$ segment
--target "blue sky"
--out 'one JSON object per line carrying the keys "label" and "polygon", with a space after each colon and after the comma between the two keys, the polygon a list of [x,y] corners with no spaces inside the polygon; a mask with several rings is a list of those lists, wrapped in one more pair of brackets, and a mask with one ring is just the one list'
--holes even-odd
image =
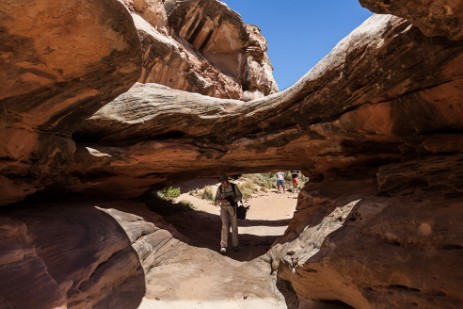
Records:
{"label": "blue sky", "polygon": [[286,89],[297,81],[324,57],[342,39],[369,17],[373,13],[361,7],[357,0],[287,0],[283,1],[269,0],[221,0],[231,8],[239,13],[245,23],[258,25],[268,44],[268,55],[274,68],[274,76],[280,90]]}

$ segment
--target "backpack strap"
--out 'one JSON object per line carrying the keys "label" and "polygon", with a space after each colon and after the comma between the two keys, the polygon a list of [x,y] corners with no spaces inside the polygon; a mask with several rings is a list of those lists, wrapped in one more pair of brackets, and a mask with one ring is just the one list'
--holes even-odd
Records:
{"label": "backpack strap", "polygon": [[[232,186],[235,199],[237,194],[236,193],[236,187],[237,185],[233,183],[232,182]],[[242,199],[240,200],[241,204],[243,204]],[[238,202],[236,202],[236,203],[238,207]]]}

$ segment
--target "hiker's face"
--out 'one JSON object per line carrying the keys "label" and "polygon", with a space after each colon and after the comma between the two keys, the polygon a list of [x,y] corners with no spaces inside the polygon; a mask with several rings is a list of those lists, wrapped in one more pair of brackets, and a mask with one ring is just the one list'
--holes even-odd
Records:
{"label": "hiker's face", "polygon": [[226,180],[222,180],[221,183],[223,186],[228,186],[229,184],[230,183]]}

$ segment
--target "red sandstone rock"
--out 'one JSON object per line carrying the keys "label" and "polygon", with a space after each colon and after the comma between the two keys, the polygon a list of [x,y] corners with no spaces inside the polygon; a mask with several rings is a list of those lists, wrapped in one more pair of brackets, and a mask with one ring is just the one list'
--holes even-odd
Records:
{"label": "red sandstone rock", "polygon": [[358,0],[363,6],[377,13],[385,13],[394,15],[405,18],[420,29],[426,36],[441,36],[456,41],[463,39],[463,29],[462,25],[463,15],[463,10],[461,1],[443,0],[416,0],[412,1],[368,0]]}
{"label": "red sandstone rock", "polygon": [[[82,1],[78,3],[37,1],[27,4],[1,2],[1,42],[8,42],[2,56],[0,107],[0,203],[7,205],[40,190],[53,195],[60,187],[98,196],[135,197],[153,185],[161,186],[200,176],[299,168],[313,179],[299,196],[298,209],[287,233],[272,250],[273,264],[280,278],[289,282],[301,304],[314,300],[336,300],[358,308],[435,308],[462,307],[462,218],[463,42],[458,40],[459,27],[439,27],[447,23],[431,4],[419,7],[439,19],[411,16],[411,21],[388,15],[375,15],[343,41],[296,85],[284,92],[246,103],[202,96],[151,84],[137,84],[125,92],[138,79],[141,68],[139,39],[131,17],[117,1]],[[45,295],[34,291],[30,299],[46,307],[110,303],[113,295],[140,288],[144,283],[136,256],[127,252],[131,242],[149,268],[155,264],[160,244],[171,236],[153,237],[155,256],[149,256],[150,249],[114,234],[117,224],[90,214],[64,208],[57,218],[37,209],[4,210],[2,217],[1,264],[3,273],[12,274],[0,290],[12,296],[19,306],[30,305],[22,289],[13,285],[10,278],[27,278],[50,292]],[[207,37],[200,26],[196,37],[182,24],[173,32],[201,48]],[[328,216],[335,208],[360,199],[349,216]],[[71,228],[76,217],[95,226],[104,221],[101,231]],[[215,44],[205,44],[218,56],[213,60],[227,68],[237,58],[223,58]],[[341,227],[326,238],[316,228],[320,222]],[[199,25],[203,19],[190,10],[193,5],[170,8],[195,18]],[[129,238],[135,237],[151,230],[145,226],[131,230]],[[147,7],[141,2],[133,3],[134,10],[145,16]],[[74,261],[76,248],[87,257],[82,265]],[[42,23],[32,25],[28,16],[36,16]],[[152,28],[162,32],[165,23],[161,21]],[[250,49],[257,60],[262,55],[259,50]],[[128,266],[129,273],[113,265]],[[55,241],[57,230],[62,239]],[[452,11],[462,11],[459,4]]]}
{"label": "red sandstone rock", "polygon": [[[461,73],[463,46],[450,41],[427,38],[404,20],[388,15],[378,15],[373,17],[343,41],[296,85],[284,92],[244,104],[238,101],[215,99],[168,89],[159,86],[138,84],[96,113],[75,135],[78,140],[92,138],[92,143],[80,143],[76,155],[75,177],[89,180],[88,185],[96,189],[108,187],[103,178],[119,189],[118,194],[139,192],[150,183],[179,179],[192,168],[196,176],[227,173],[239,173],[243,170],[256,170],[260,163],[263,169],[291,168],[303,165],[308,172],[316,174],[353,165],[397,161],[412,155],[429,155],[427,141],[434,134],[445,135],[454,152],[461,152],[460,136],[452,132],[463,130],[463,120],[461,95],[462,87]],[[94,183],[89,175],[97,171],[107,175]],[[87,146],[106,155],[98,157],[87,150]],[[84,190],[87,183],[78,181],[75,187]],[[129,166],[137,168],[131,170],[131,180],[126,176]]]}
{"label": "red sandstone rock", "polygon": [[267,95],[277,91],[277,86],[273,78],[271,65],[266,53],[267,47],[266,42],[257,28],[244,24],[238,14],[230,9],[224,4],[214,0],[190,1],[130,1],[124,1],[134,13],[133,17],[142,43],[143,53],[143,72],[139,81],[145,83],[157,83],[177,89],[195,92],[214,97],[248,100]]}
{"label": "red sandstone rock", "polygon": [[68,167],[67,161],[72,157],[75,147],[70,135],[77,124],[90,116],[102,106],[130,88],[140,73],[141,63],[139,39],[129,14],[123,5],[116,1],[79,1],[75,2],[38,0],[31,2],[3,1],[0,5],[0,40],[2,44],[0,79],[1,86],[0,101],[0,203],[4,204],[20,200],[25,196],[56,182]]}

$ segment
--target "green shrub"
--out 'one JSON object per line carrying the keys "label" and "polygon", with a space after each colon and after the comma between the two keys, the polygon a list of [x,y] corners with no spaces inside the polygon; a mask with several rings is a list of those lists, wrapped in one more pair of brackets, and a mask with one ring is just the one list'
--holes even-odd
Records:
{"label": "green shrub", "polygon": [[260,186],[262,191],[267,191],[275,187],[275,173],[262,173],[260,174],[251,174],[253,179],[256,184]]}
{"label": "green shrub", "polygon": [[176,198],[181,195],[180,188],[178,187],[172,187],[168,186],[170,187],[166,187],[158,191],[157,190],[157,195],[161,198],[168,199],[172,199]]}
{"label": "green shrub", "polygon": [[202,200],[203,199],[210,200],[214,200],[214,196],[215,192],[213,192],[213,187],[208,187],[210,186],[206,187],[205,187],[201,195]]}

